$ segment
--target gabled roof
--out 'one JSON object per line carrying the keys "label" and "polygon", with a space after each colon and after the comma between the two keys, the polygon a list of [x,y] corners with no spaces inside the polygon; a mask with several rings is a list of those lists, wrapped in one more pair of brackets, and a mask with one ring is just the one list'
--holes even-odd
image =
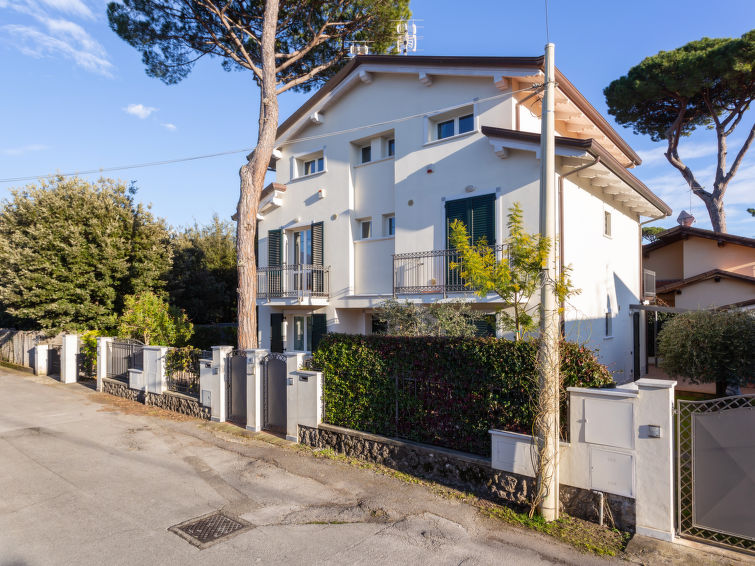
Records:
{"label": "gabled roof", "polygon": [[680,240],[684,240],[690,237],[698,237],[717,241],[719,245],[730,243],[755,248],[755,239],[741,236],[692,227],[678,225],[656,236],[656,241],[643,245],[643,254],[647,255],[650,252],[656,249],[661,248]]}
{"label": "gabled roof", "polygon": [[734,279],[755,285],[755,277],[720,269],[714,269],[688,278],[667,283],[666,285],[656,287],[656,293],[666,293],[701,281],[718,278]]}
{"label": "gabled roof", "polygon": [[[666,215],[670,215],[672,211],[670,207],[656,195],[645,185],[618,162],[606,149],[593,139],[581,139],[568,137],[556,136],[555,141],[557,147],[568,147],[583,150],[594,157],[599,157],[602,164],[642,197]],[[540,143],[541,134],[486,126],[482,126],[481,130],[483,134],[489,137],[496,137],[522,141],[536,144]]]}
{"label": "gabled roof", "polygon": [[[544,67],[544,57],[478,57],[456,56],[410,56],[388,55],[361,55],[354,58],[349,62],[278,127],[277,138],[281,137],[330,93],[342,83],[360,66],[370,64],[395,67],[397,71],[408,66],[443,69],[456,67],[477,69],[531,69],[540,72]],[[598,129],[613,144],[626,156],[629,165],[640,165],[641,159],[621,136],[558,69],[556,69],[557,90],[563,93]]]}

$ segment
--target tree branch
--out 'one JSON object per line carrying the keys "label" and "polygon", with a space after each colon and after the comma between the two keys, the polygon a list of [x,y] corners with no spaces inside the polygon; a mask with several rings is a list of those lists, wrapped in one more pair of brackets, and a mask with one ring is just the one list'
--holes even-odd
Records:
{"label": "tree branch", "polygon": [[[733,162],[731,168],[724,178],[724,190],[733,176],[734,176],[742,161],[745,154],[748,150],[755,138],[755,123],[754,123],[748,135],[748,136]],[[721,194],[723,194],[722,190]]]}
{"label": "tree branch", "polygon": [[279,95],[288,90],[298,85],[306,82],[319,73],[329,68],[339,62],[343,58],[336,56],[325,63],[313,68],[305,74],[300,76],[297,78],[290,81],[277,89],[276,90],[276,95]]}

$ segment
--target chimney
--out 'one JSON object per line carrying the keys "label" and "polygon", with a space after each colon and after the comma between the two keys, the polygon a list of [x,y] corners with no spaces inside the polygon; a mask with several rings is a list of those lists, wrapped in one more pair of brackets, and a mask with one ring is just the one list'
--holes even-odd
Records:
{"label": "chimney", "polygon": [[695,220],[694,216],[684,210],[683,209],[677,218],[678,224],[685,227],[691,227]]}

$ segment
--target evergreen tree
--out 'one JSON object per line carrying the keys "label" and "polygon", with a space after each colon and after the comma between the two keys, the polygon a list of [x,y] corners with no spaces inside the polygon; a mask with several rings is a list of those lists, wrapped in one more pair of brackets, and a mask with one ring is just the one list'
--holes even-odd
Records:
{"label": "evergreen tree", "polygon": [[230,222],[222,221],[215,215],[211,224],[202,226],[196,224],[174,235],[173,263],[167,286],[171,303],[186,311],[191,320],[198,324],[225,322],[233,322],[236,318],[236,295],[237,281],[235,235],[235,226]]}
{"label": "evergreen tree", "polygon": [[125,296],[147,289],[160,289],[164,285],[163,278],[170,264],[169,238],[164,222],[154,218],[147,208],[135,202],[135,188],[110,179],[101,179],[93,183],[77,178],[58,177],[13,191],[0,209],[0,302],[17,327],[58,330],[104,329],[114,326]]}

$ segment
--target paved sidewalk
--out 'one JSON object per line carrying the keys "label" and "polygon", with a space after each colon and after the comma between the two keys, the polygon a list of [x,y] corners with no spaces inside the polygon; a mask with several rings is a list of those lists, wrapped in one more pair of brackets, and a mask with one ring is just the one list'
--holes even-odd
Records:
{"label": "paved sidewalk", "polygon": [[[477,564],[605,564],[609,561],[579,552],[550,538],[482,517],[472,506],[440,497],[423,487],[265,442],[224,435],[217,426],[181,417],[168,418],[131,414],[111,398],[78,384],[65,386],[49,378],[29,376],[0,368],[0,394],[3,400],[0,429],[0,565],[219,564]],[[251,522],[250,529],[201,551],[167,529],[172,526],[220,509]]]}

